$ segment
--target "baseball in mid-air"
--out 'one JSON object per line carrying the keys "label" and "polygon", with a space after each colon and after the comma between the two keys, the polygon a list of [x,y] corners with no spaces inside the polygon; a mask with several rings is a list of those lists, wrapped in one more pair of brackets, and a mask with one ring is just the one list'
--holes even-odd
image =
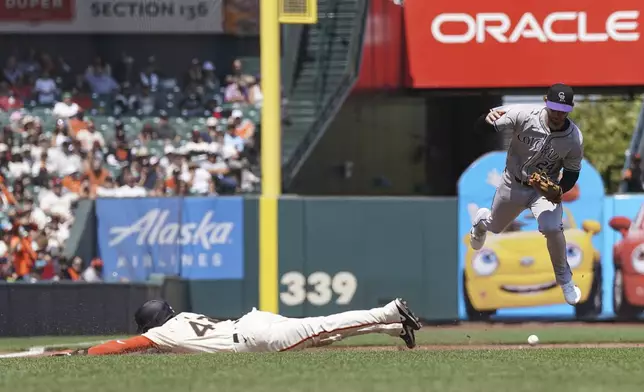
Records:
{"label": "baseball in mid-air", "polygon": [[533,346],[539,343],[539,338],[535,335],[530,335],[528,338],[528,343]]}

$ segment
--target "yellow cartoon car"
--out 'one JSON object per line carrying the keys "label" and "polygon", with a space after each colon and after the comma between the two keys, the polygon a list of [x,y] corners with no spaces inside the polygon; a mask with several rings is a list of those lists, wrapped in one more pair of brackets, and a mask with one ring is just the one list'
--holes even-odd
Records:
{"label": "yellow cartoon car", "polygon": [[[477,252],[469,246],[469,233],[465,236],[466,250],[463,283],[466,312],[470,320],[486,320],[496,313],[496,309],[561,304],[566,304],[563,294],[556,282],[544,236],[539,231],[520,231],[515,224],[499,234],[489,233],[484,247]],[[575,282],[582,291],[582,299],[576,307],[576,318],[591,318],[601,313],[602,301],[600,253],[592,246],[592,237],[602,229],[600,223],[593,220],[587,220],[582,223],[583,230],[578,228],[574,218],[568,208],[564,207],[564,232],[567,244],[567,254],[568,262],[573,272]]]}

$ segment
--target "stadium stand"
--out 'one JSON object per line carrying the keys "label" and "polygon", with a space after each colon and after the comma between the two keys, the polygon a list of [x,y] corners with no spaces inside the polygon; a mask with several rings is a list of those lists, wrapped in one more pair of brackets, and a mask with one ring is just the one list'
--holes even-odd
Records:
{"label": "stadium stand", "polygon": [[[31,53],[23,59],[10,57],[2,70],[0,84],[0,280],[11,281],[70,280],[101,281],[102,260],[67,260],[61,256],[74,218],[74,206],[83,198],[110,197],[154,197],[256,193],[260,185],[258,160],[261,104],[262,98],[258,75],[244,68],[245,60],[235,60],[232,75],[218,75],[212,62],[193,58],[184,76],[164,75],[153,56],[137,70],[131,58],[125,55],[112,66],[98,56],[85,70],[72,70],[61,57]],[[257,61],[248,61],[251,70],[256,71]]]}

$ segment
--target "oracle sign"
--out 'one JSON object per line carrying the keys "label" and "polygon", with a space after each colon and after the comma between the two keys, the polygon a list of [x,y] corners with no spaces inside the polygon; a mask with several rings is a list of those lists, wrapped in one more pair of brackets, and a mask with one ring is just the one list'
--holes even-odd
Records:
{"label": "oracle sign", "polygon": [[405,5],[405,23],[411,87],[424,88],[454,88],[527,87],[544,86],[560,81],[579,86],[617,86],[644,85],[644,44],[641,34],[641,0],[617,0],[610,2],[600,2],[589,0],[571,0],[564,3],[558,2],[499,0],[492,4],[475,0],[467,0],[456,2],[440,2],[420,0],[406,0]]}
{"label": "oracle sign", "polygon": [[[554,12],[545,17],[542,25],[531,12],[525,13],[513,27],[510,17],[503,13],[481,13],[474,16],[462,13],[450,14],[446,13],[438,15],[432,22],[431,29],[433,38],[442,43],[464,44],[475,40],[480,43],[485,42],[487,36],[499,42],[516,42],[522,39],[536,39],[542,42],[604,42],[609,40],[620,41],[637,41],[641,35],[637,32],[639,11],[620,11],[612,13],[606,20],[604,32],[588,32],[586,12]],[[461,23],[467,26],[466,33],[457,34],[444,34],[441,29],[442,24],[449,23]],[[574,22],[574,30],[570,33],[556,33],[553,29],[555,22]]]}

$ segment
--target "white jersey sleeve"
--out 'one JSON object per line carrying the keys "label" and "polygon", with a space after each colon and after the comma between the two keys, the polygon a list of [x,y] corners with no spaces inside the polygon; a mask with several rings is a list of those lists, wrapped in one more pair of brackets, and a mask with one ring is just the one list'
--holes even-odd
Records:
{"label": "white jersey sleeve", "polygon": [[196,353],[233,352],[233,322],[229,320],[221,321],[212,319],[204,315],[186,312],[183,312],[168,320],[164,325],[151,329],[142,335],[150,340],[162,350],[167,351],[181,353]]}
{"label": "white jersey sleeve", "polygon": [[583,157],[583,137],[580,130],[575,126],[572,142],[573,140],[573,143],[568,153],[563,160],[563,169],[570,171],[580,171]]}

